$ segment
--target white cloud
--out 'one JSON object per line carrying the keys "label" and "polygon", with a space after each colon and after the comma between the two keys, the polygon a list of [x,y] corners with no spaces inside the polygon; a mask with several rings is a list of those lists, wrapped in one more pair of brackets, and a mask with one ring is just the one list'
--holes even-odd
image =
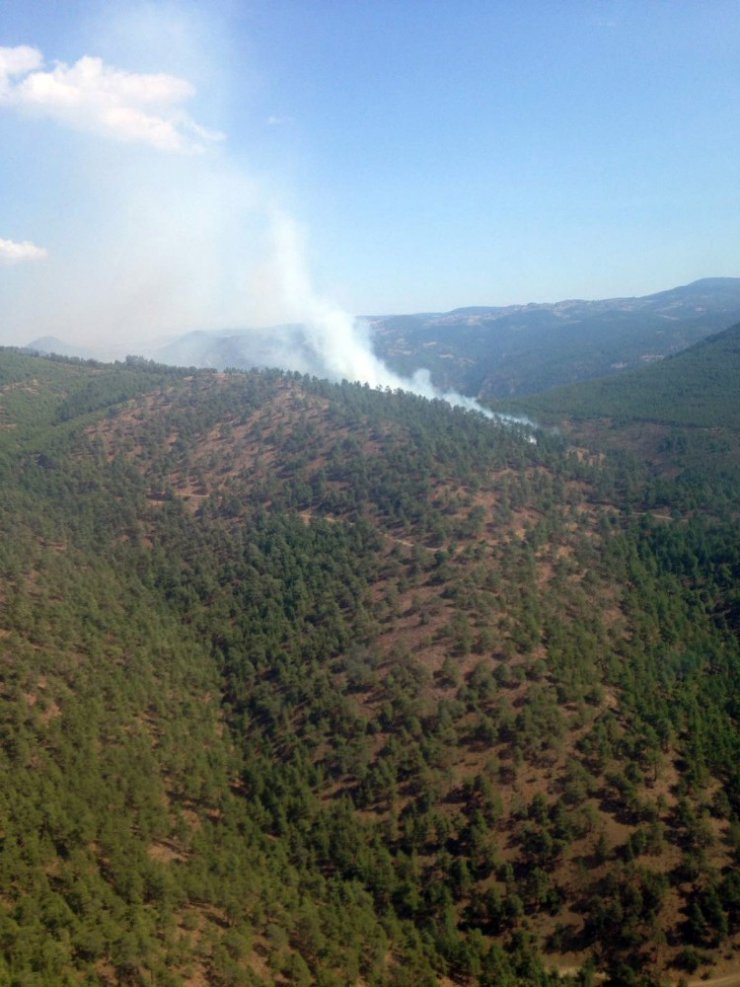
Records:
{"label": "white cloud", "polygon": [[44,259],[47,255],[46,249],[38,246],[28,241],[18,242],[0,238],[0,263],[7,264]]}
{"label": "white cloud", "polygon": [[222,139],[223,135],[207,130],[196,123],[182,107],[183,103],[194,95],[194,89],[186,80],[164,73],[131,73],[107,65],[99,58],[85,55],[72,65],[58,61],[51,70],[43,70],[43,56],[38,50],[25,46],[0,49],[0,104],[20,108],[46,116],[75,128],[95,132],[120,141],[144,143],[164,151],[195,153],[202,151],[208,143]]}
{"label": "white cloud", "polygon": [[24,74],[40,67],[43,62],[43,57],[38,50],[28,46],[19,46],[12,48],[0,47],[0,93],[3,93],[3,87],[8,85],[8,77],[19,74]]}

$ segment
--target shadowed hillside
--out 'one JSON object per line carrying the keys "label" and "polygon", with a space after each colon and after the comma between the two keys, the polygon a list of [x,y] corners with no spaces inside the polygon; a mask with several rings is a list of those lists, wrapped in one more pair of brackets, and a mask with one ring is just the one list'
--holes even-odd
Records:
{"label": "shadowed hillside", "polygon": [[740,378],[740,323],[712,336],[650,368],[551,391],[528,400],[526,404],[551,417],[566,414],[579,418],[608,417],[618,421],[641,420],[676,425],[687,425],[707,428],[722,427],[736,432],[740,431],[740,402],[738,398],[738,382]]}
{"label": "shadowed hillside", "polygon": [[[740,325],[733,326],[650,368],[607,379],[597,380],[531,397],[517,406],[544,422],[560,424],[570,434],[589,444],[638,456],[643,463],[651,464],[655,496],[663,499],[666,506],[687,509],[691,505],[703,510],[736,512],[740,477],[740,402],[737,395],[740,378]],[[660,487],[663,480],[671,481],[662,492]]]}

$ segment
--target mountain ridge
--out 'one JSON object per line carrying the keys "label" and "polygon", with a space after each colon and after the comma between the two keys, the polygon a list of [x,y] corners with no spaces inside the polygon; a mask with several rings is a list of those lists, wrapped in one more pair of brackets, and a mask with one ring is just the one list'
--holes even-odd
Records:
{"label": "mountain ridge", "polygon": [[[440,391],[451,390],[484,400],[534,393],[577,381],[621,372],[677,352],[740,318],[740,278],[707,278],[646,296],[593,300],[570,299],[551,303],[527,303],[522,305],[461,307],[448,312],[362,317],[368,326],[374,353],[399,375],[409,377],[422,368],[430,370],[432,382]],[[194,330],[144,354],[171,365],[244,369],[274,366],[325,377],[324,359],[304,329],[298,323],[259,329]],[[41,340],[42,349],[69,349],[59,340]]]}
{"label": "mountain ridge", "polygon": [[[702,279],[685,286],[642,297],[595,300],[574,300],[495,307],[476,306],[455,309],[450,312],[366,317],[373,351],[397,374],[409,378],[420,369],[430,370],[432,383],[441,391],[451,390],[483,400],[537,392],[554,386],[613,373],[665,357],[740,318],[740,279]],[[155,355],[166,362],[241,368],[272,365],[322,376],[322,359],[298,324],[284,327],[183,337]]]}
{"label": "mountain ridge", "polygon": [[431,365],[432,380],[443,389],[449,387],[486,399],[534,393],[572,382],[620,372],[680,350],[740,318],[740,279],[705,279],[647,296],[586,301],[574,300],[495,308],[460,309],[432,317],[402,317],[374,322],[376,351],[396,370],[407,373],[424,359]]}

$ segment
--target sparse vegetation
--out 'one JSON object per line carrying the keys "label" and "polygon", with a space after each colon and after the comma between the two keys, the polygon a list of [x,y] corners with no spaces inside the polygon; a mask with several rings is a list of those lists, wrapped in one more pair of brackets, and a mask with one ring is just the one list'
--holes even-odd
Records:
{"label": "sparse vegetation", "polygon": [[600,969],[616,984],[691,973],[737,943],[740,894],[736,877],[740,799],[737,709],[740,550],[736,495],[729,486],[698,493],[690,475],[658,477],[620,452],[597,455],[544,432],[533,445],[517,432],[436,402],[273,372],[187,374],[136,361],[112,367],[0,353],[0,468],[3,478],[0,609],[2,815],[0,983],[310,984],[556,984],[558,968]]}

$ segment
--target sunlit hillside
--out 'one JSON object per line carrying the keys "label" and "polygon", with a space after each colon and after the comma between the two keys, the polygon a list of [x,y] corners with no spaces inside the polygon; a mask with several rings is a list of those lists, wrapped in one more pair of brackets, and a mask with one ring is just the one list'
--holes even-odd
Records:
{"label": "sunlit hillside", "polygon": [[618,453],[597,452],[552,432],[528,433],[422,398],[273,372],[188,374],[135,360],[114,366],[38,358],[0,353],[0,442],[2,551],[2,887],[0,975],[7,983],[318,984],[554,984],[571,974],[583,983],[597,970],[616,984],[721,974],[733,968],[740,908],[738,879],[737,575],[740,555],[733,509],[684,509],[668,480]]}

